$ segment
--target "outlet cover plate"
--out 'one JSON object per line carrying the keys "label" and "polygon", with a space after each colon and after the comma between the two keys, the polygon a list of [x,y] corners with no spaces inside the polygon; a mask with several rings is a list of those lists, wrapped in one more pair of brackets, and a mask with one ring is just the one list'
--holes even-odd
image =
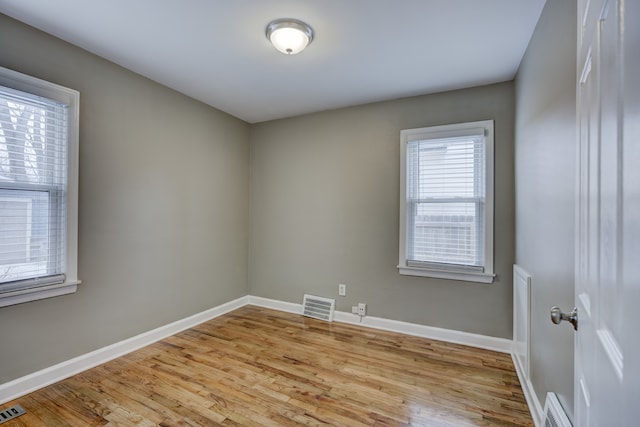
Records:
{"label": "outlet cover plate", "polygon": [[338,289],[339,296],[346,296],[346,285],[344,284],[339,284]]}
{"label": "outlet cover plate", "polygon": [[367,315],[366,314],[366,303],[358,303],[357,310],[358,308],[358,315],[363,316]]}

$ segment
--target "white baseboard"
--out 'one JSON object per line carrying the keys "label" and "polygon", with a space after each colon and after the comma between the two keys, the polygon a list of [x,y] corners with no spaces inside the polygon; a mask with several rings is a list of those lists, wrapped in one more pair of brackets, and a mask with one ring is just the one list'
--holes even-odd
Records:
{"label": "white baseboard", "polygon": [[[114,359],[231,311],[249,304],[296,314],[302,314],[302,304],[293,303],[248,295],[229,302],[108,346],[96,350],[0,385],[0,404],[16,399],[24,395]],[[335,321],[395,332],[487,349],[509,354],[512,344],[511,340],[486,336],[369,316],[364,317],[361,323],[359,316],[345,312],[335,311],[334,316]],[[528,392],[534,397],[533,401],[540,407],[534,393]],[[531,400],[527,396],[527,401],[531,407]],[[523,383],[526,396],[527,391]],[[542,414],[541,407],[538,414]]]}
{"label": "white baseboard", "polygon": [[302,304],[294,303],[254,296],[248,296],[248,304],[271,309],[297,314],[302,314]]}
{"label": "white baseboard", "polygon": [[0,385],[0,404],[10,401],[41,388],[59,381],[114,359],[192,327],[248,304],[248,295],[218,306],[127,339],[71,359]]}
{"label": "white baseboard", "polygon": [[525,376],[524,368],[520,364],[514,352],[511,353],[511,354],[517,375],[523,391],[524,395],[535,425],[537,427],[544,427],[544,411],[531,382],[529,378]]}
{"label": "white baseboard", "polygon": [[[359,316],[347,312],[335,311],[333,319],[337,322],[347,323],[377,329],[401,333],[410,335],[480,348],[506,353],[511,353],[512,345],[512,340],[505,339],[440,328],[370,316],[365,316],[361,322]],[[302,313],[302,305],[288,302],[253,296],[249,296],[249,304],[277,310],[300,314]]]}

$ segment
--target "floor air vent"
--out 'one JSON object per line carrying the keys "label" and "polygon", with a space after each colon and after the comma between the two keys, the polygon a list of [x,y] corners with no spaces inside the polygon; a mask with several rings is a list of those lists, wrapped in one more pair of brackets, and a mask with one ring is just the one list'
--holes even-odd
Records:
{"label": "floor air vent", "polygon": [[20,416],[26,413],[26,411],[19,405],[15,405],[11,407],[0,412],[0,424],[4,424],[3,423]]}
{"label": "floor air vent", "polygon": [[544,427],[572,427],[572,424],[563,408],[562,407],[556,394],[549,392],[546,398],[544,412],[545,416]]}
{"label": "floor air vent", "polygon": [[326,298],[305,294],[303,302],[303,315],[309,317],[332,322],[335,305],[335,300],[333,299]]}

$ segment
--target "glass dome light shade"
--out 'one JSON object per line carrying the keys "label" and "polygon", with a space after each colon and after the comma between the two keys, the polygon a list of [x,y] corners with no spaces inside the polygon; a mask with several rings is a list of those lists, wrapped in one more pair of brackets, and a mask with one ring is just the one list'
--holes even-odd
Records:
{"label": "glass dome light shade", "polygon": [[283,19],[272,21],[267,27],[266,32],[266,36],[277,50],[285,54],[291,55],[296,54],[304,50],[309,43],[313,40],[313,30],[304,22],[293,19]]}

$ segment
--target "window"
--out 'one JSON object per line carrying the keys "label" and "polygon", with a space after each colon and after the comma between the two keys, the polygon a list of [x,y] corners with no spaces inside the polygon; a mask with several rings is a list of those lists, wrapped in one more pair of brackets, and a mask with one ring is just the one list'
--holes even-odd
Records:
{"label": "window", "polygon": [[401,130],[401,187],[399,269],[400,274],[462,280],[489,283],[493,280],[493,120],[405,130]]}
{"label": "window", "polygon": [[77,288],[77,226],[78,162],[78,115],[79,93],[69,89],[0,67],[0,307],[75,292]]}

